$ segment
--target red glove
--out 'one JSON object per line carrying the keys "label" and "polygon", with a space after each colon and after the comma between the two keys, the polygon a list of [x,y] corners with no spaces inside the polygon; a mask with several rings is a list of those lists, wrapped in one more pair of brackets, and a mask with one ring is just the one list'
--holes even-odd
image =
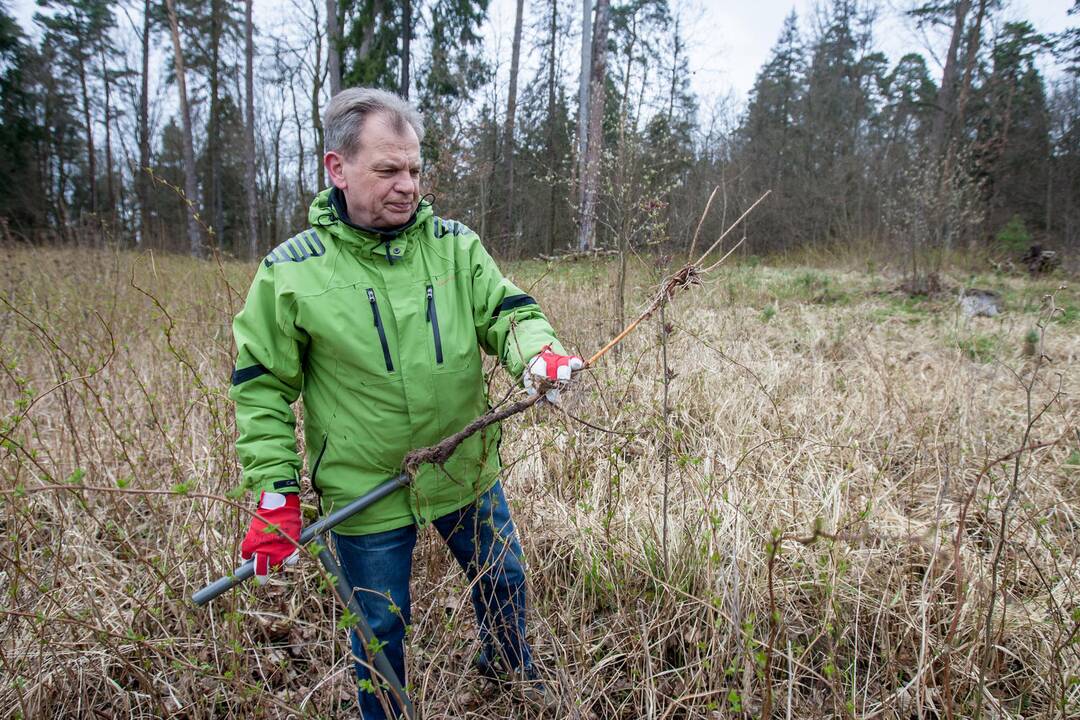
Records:
{"label": "red glove", "polygon": [[[585,364],[581,357],[561,355],[552,351],[549,344],[542,349],[540,353],[530,360],[523,375],[523,383],[529,395],[536,394],[535,379],[541,378],[553,383],[570,380],[573,371],[581,369]],[[557,388],[552,388],[546,392],[546,399],[552,403],[557,403],[559,392]]]}
{"label": "red glove", "polygon": [[[299,541],[302,522],[298,493],[283,494],[262,492],[258,509],[241,546],[241,555],[244,560],[254,557],[255,579],[260,584],[265,583],[272,568],[297,562],[298,549],[295,543]],[[276,528],[266,529],[273,524]]]}

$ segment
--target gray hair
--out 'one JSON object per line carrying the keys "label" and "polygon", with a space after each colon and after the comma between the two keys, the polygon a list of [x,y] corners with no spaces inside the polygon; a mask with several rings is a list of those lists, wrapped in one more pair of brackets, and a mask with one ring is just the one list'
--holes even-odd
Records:
{"label": "gray hair", "polygon": [[422,117],[416,108],[406,100],[393,93],[374,88],[356,87],[343,90],[333,97],[324,111],[324,151],[335,152],[350,159],[360,147],[359,135],[368,115],[382,115],[396,132],[404,133],[406,126],[411,126],[419,140],[423,141],[424,133]]}

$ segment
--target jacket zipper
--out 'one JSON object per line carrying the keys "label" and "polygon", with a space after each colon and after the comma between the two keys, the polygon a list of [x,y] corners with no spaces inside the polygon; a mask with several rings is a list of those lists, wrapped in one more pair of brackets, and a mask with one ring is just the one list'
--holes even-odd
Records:
{"label": "jacket zipper", "polygon": [[311,477],[310,475],[311,484],[316,493],[321,497],[321,490],[317,484],[317,474],[322,461],[328,446],[328,432],[323,434],[323,445],[319,453],[311,470]]}
{"label": "jacket zipper", "polygon": [[429,284],[426,289],[427,305],[427,319],[431,323],[435,346],[436,360],[437,364],[443,364],[443,353],[436,309],[433,294],[433,287]]}
{"label": "jacket zipper", "polygon": [[393,372],[394,370],[384,328],[379,311],[375,294],[373,288],[367,288],[366,291],[371,308],[375,327],[377,329],[381,345],[386,368],[388,372]]}

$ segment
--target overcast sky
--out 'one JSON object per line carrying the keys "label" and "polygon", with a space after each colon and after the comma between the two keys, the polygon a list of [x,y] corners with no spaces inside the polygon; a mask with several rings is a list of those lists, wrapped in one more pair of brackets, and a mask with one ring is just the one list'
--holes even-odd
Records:
{"label": "overcast sky", "polygon": [[[802,29],[808,28],[819,0],[670,0],[675,11],[682,15],[688,38],[692,88],[706,105],[717,97],[733,91],[737,98],[744,99],[777,38],[786,15],[793,9],[797,11]],[[918,51],[928,55],[927,46],[941,46],[941,37],[920,37],[900,13],[900,9],[915,0],[883,0],[881,14],[876,29],[876,45],[894,62],[906,52]],[[1004,17],[1028,19],[1041,33],[1057,32],[1070,25],[1080,24],[1080,17],[1066,17],[1073,0],[1012,0]],[[508,65],[514,16],[515,0],[491,0],[485,37],[491,51],[497,50],[505,59],[500,63],[504,74]],[[34,0],[13,0],[11,9],[27,31],[33,33]],[[256,23],[277,15],[283,3],[269,0],[255,0]],[[579,62],[579,40],[575,39],[572,52],[564,54],[564,64],[575,71]],[[1043,68],[1052,78],[1055,72],[1047,59]],[[576,13],[580,15],[580,0],[575,0]],[[525,2],[527,14],[534,3]],[[928,57],[931,67],[935,67],[933,57]],[[579,19],[574,33],[580,33]]]}
{"label": "overcast sky", "polygon": [[[799,15],[801,28],[808,29],[818,3],[814,0],[758,0],[754,2],[723,1],[702,2],[701,21],[695,25],[699,31],[692,52],[692,65],[700,92],[709,92],[705,88],[732,86],[741,97],[749,91],[756,75],[777,39],[784,19],[793,8]],[[912,50],[926,53],[926,42],[902,16],[900,9],[913,4],[913,0],[884,0],[875,33],[875,46],[887,54],[892,63]],[[1012,0],[1005,16],[1026,18],[1041,32],[1054,32],[1062,30],[1070,24],[1067,12],[1073,0]],[[1080,18],[1073,17],[1072,24],[1080,24]],[[934,61],[927,57],[933,68]]]}
{"label": "overcast sky", "polygon": [[[733,90],[739,98],[745,97],[778,37],[785,17],[794,9],[799,17],[801,28],[807,29],[821,0],[669,0],[674,10],[682,14],[690,46],[690,65],[694,90],[705,98]],[[922,38],[902,15],[902,8],[914,4],[915,0],[882,0],[880,17],[875,32],[875,47],[885,52],[893,63],[907,52],[918,51],[927,55],[926,42],[941,42],[939,37]],[[1005,13],[1007,19],[1023,18],[1029,20],[1042,33],[1058,32],[1068,26],[1080,24],[1080,17],[1066,15],[1074,0],[1011,0]],[[488,38],[504,37],[499,45],[508,57],[514,17],[515,0],[492,0],[489,15]],[[575,0],[578,15],[581,7],[580,0]],[[932,58],[928,57],[931,67],[936,67]]]}

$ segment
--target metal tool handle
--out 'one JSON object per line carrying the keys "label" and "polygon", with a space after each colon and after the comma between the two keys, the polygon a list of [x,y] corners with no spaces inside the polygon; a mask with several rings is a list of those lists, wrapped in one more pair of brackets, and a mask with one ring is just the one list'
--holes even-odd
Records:
{"label": "metal tool handle", "polygon": [[[380,484],[372,490],[337,510],[321,518],[304,529],[298,542],[302,547],[320,535],[329,531],[342,522],[398,489],[408,486],[412,480],[407,473],[402,473]],[[254,573],[254,561],[250,560],[245,562],[228,575],[222,577],[193,594],[192,599],[196,606],[203,606],[220,595],[251,577]]]}

